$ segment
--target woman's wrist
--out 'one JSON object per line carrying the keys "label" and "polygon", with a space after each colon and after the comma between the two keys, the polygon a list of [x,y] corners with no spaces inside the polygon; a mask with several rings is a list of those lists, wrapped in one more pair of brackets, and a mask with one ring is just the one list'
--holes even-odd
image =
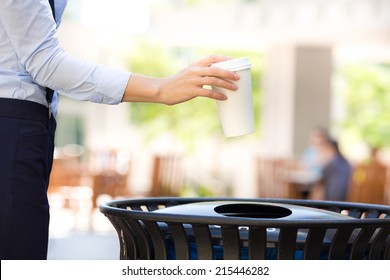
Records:
{"label": "woman's wrist", "polygon": [[129,80],[124,93],[123,97],[122,102],[147,102],[160,103],[159,96],[162,79],[139,75],[137,74],[132,74]]}

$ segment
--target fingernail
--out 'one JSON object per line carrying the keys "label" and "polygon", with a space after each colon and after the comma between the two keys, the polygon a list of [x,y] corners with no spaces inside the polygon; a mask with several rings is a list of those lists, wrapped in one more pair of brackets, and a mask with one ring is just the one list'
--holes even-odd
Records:
{"label": "fingernail", "polygon": [[240,75],[235,72],[234,74],[234,78],[235,80],[239,80],[240,79]]}

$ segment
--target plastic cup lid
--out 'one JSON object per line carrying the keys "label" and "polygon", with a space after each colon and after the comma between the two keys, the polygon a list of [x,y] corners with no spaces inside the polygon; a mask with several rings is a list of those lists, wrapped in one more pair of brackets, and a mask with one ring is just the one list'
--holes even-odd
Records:
{"label": "plastic cup lid", "polygon": [[250,63],[248,58],[244,57],[240,58],[236,58],[228,60],[215,63],[210,66],[215,67],[217,67],[230,70],[233,71],[237,71],[245,69],[251,68],[251,63]]}

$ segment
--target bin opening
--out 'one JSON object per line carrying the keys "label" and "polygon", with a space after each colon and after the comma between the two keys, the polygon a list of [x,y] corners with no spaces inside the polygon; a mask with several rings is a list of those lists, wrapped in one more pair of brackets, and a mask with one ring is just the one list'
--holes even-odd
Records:
{"label": "bin opening", "polygon": [[250,204],[246,204],[243,203],[239,204],[227,204],[218,206],[214,208],[214,211],[219,214],[230,217],[253,218],[281,218],[286,217],[292,214],[291,210],[283,207],[268,205]]}

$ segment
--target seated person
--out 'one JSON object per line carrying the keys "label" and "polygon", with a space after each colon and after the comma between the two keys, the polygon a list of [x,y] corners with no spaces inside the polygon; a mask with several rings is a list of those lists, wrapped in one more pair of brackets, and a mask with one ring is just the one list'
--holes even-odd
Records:
{"label": "seated person", "polygon": [[323,170],[322,176],[319,182],[318,187],[314,190],[312,199],[320,199],[336,201],[345,201],[347,197],[348,189],[350,182],[351,175],[352,169],[349,163],[342,154],[339,149],[337,141],[329,138],[323,144],[321,148],[321,152],[325,160],[325,164]]}
{"label": "seated person", "polygon": [[311,131],[309,138],[308,145],[305,149],[300,160],[301,168],[306,171],[312,180],[313,181],[317,181],[322,175],[324,164],[322,157],[321,151],[321,147],[322,147],[329,137],[327,131],[321,128],[316,128]]}

